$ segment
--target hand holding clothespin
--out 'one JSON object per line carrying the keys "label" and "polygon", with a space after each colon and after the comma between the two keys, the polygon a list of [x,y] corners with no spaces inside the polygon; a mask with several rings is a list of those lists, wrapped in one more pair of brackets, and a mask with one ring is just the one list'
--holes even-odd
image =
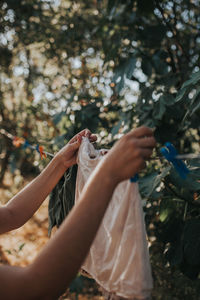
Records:
{"label": "hand holding clothespin", "polygon": [[[187,175],[189,172],[189,170],[186,165],[182,160],[183,159],[189,159],[200,158],[200,156],[195,154],[187,154],[179,155],[175,147],[170,142],[166,142],[164,146],[160,150],[161,154],[171,163],[172,163],[179,175],[182,179],[186,179]],[[139,178],[138,174],[135,174],[135,176],[131,177],[130,180],[132,182],[137,182]],[[160,160],[163,157],[159,157]]]}

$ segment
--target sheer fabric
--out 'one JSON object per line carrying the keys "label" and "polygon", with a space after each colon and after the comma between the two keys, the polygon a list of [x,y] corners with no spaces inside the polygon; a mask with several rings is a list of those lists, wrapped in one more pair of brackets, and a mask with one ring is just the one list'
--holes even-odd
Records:
{"label": "sheer fabric", "polygon": [[[82,268],[85,271],[106,291],[107,295],[113,295],[109,299],[120,299],[120,297],[128,299],[149,299],[152,288],[152,280],[146,236],[141,200],[137,183],[132,183],[128,180],[120,183],[116,188],[97,234]],[[91,173],[103,157],[104,150],[95,150],[93,146],[87,138],[83,138],[78,155],[78,170],[76,184],[75,202],[78,202],[80,194]]]}

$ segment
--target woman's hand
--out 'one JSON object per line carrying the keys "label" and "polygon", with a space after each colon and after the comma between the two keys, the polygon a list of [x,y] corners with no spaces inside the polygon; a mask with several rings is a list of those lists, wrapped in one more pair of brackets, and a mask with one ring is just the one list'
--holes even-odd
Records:
{"label": "woman's hand", "polygon": [[96,135],[92,134],[89,129],[84,129],[73,137],[67,144],[67,145],[62,148],[56,155],[57,159],[59,157],[64,168],[66,169],[70,167],[75,164],[76,164],[78,150],[80,146],[82,139],[82,137],[86,137],[92,142],[96,141],[97,139]]}
{"label": "woman's hand", "polygon": [[102,166],[104,170],[105,176],[112,180],[114,184],[118,184],[119,182],[129,178],[133,176],[146,166],[145,161],[149,159],[156,144],[156,142],[153,136],[153,131],[149,128],[143,126],[131,131],[120,139],[108,153],[105,157],[102,162]]}

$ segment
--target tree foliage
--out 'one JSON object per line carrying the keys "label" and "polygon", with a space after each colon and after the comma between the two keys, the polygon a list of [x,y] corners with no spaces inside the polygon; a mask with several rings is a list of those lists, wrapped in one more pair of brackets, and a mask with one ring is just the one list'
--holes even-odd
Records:
{"label": "tree foliage", "polygon": [[[158,146],[155,153],[155,157],[160,155],[159,148],[167,141],[172,142],[180,153],[199,152],[200,118],[200,72],[199,68],[200,36],[200,27],[199,4],[197,0],[129,0],[105,1],[37,0],[19,1],[7,0],[0,3],[1,32],[0,37],[0,59],[1,83],[0,119],[1,127],[14,135],[23,136],[33,144],[42,143],[48,151],[55,152],[76,132],[86,127],[99,134],[99,143],[110,146],[117,139],[132,128],[143,124],[154,128]],[[166,160],[150,160],[147,170],[140,175],[139,183],[143,198],[148,200],[145,206],[147,226],[150,238],[152,261],[159,252],[166,261],[165,270],[169,270],[167,263],[171,266],[171,274],[179,270],[192,279],[199,278],[200,264],[199,258],[200,246],[199,234],[200,230],[200,165],[199,160],[186,161],[191,173],[186,180],[182,180]],[[20,168],[21,172],[34,171],[38,168],[38,155],[30,151],[22,149],[15,149],[9,139],[2,135],[0,144],[1,156],[1,181],[8,166]],[[154,262],[153,271],[156,277],[157,268]]]}

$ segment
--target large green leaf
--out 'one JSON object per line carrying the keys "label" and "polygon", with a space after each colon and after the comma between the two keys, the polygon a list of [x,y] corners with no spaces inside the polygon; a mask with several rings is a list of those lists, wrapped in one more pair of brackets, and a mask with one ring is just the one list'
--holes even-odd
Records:
{"label": "large green leaf", "polygon": [[57,125],[61,120],[63,116],[66,116],[66,112],[65,111],[61,111],[63,112],[60,112],[54,115],[52,119],[55,125]]}
{"label": "large green leaf", "polygon": [[152,173],[143,177],[139,179],[140,190],[143,196],[147,198],[150,197],[153,192],[158,186],[161,182],[164,177],[168,174],[171,168],[171,166],[169,166],[165,168],[161,171],[161,173],[156,172],[152,172]]}
{"label": "large green leaf", "polygon": [[[189,80],[185,81],[178,93],[176,97],[176,102],[181,101],[179,100],[185,99],[185,98],[189,92],[190,91],[195,87],[196,84],[200,82],[200,71],[191,75]],[[199,88],[197,88],[197,92],[196,93],[193,102],[197,96],[198,98],[199,92]],[[186,100],[190,101],[189,99]]]}
{"label": "large green leaf", "polygon": [[155,106],[153,113],[153,117],[157,120],[161,120],[164,115],[166,111],[166,109],[164,101],[163,101],[160,99],[157,103],[156,101],[154,108]]}
{"label": "large green leaf", "polygon": [[200,80],[200,70],[199,72],[193,73],[190,77],[190,79],[185,82],[182,86],[182,88],[184,88],[192,86],[197,84]]}
{"label": "large green leaf", "polygon": [[183,99],[183,97],[187,94],[185,93],[189,90],[185,87],[184,87],[180,89],[176,97],[175,101],[178,102]]}
{"label": "large green leaf", "polygon": [[135,68],[136,62],[136,58],[132,57],[127,59],[126,60],[121,62],[119,66],[115,69],[114,74],[112,81],[115,83],[116,87],[116,89],[117,93],[121,93],[119,92],[123,89],[125,82],[125,78],[131,79],[133,72]]}
{"label": "large green leaf", "polygon": [[152,74],[152,63],[150,58],[143,57],[142,59],[142,63],[141,66],[142,70],[144,73],[145,74],[150,77]]}
{"label": "large green leaf", "polygon": [[196,192],[200,191],[200,183],[198,179],[199,172],[199,168],[195,175],[194,173],[193,175],[192,171],[192,169],[188,175],[187,175],[186,179],[182,179],[174,168],[172,168],[170,173],[169,176],[170,180],[180,191],[183,190],[186,194],[191,195],[191,191]]}
{"label": "large green leaf", "polygon": [[165,222],[169,217],[170,219],[171,214],[174,213],[176,206],[175,202],[170,198],[166,199],[162,199],[162,201],[161,201],[159,209],[160,211],[159,217],[161,222]]}
{"label": "large green leaf", "polygon": [[112,129],[111,132],[112,136],[114,136],[118,133],[123,121],[124,120],[120,120]]}

